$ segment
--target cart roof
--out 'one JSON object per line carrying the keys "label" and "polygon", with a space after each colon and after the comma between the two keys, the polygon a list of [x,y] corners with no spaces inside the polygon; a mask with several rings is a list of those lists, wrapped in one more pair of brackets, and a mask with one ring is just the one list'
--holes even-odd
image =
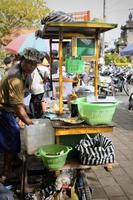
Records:
{"label": "cart roof", "polygon": [[75,35],[72,34],[82,34],[88,36],[93,36],[93,37],[98,33],[102,33],[115,28],[117,27],[117,24],[105,23],[90,21],[88,22],[84,21],[86,22],[49,22],[45,25],[43,33],[43,38],[58,38],[59,34],[60,31],[61,33],[62,31],[64,38],[66,34],[68,39],[68,34],[70,34],[69,36],[70,38]]}

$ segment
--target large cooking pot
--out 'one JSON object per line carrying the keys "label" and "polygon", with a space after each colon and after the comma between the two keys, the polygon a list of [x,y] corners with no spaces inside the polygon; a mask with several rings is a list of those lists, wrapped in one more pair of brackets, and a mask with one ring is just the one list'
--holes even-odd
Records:
{"label": "large cooking pot", "polygon": [[94,87],[92,86],[82,86],[78,88],[75,93],[76,93],[76,94],[79,98],[82,97],[86,97],[93,93],[94,93]]}

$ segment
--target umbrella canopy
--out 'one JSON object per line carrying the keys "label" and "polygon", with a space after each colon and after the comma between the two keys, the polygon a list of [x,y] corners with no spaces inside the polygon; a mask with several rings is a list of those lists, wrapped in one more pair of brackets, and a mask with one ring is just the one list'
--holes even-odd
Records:
{"label": "umbrella canopy", "polygon": [[[25,48],[31,48],[31,47],[36,49],[41,52],[49,52],[50,48],[49,45],[50,47],[49,43],[49,39],[46,39],[36,38],[35,33],[27,33],[29,34],[24,34],[19,36],[8,44],[5,48],[5,50],[6,50],[12,53],[17,54],[21,54]],[[53,49],[58,49],[58,45],[56,44],[54,44]]]}
{"label": "umbrella canopy", "polygon": [[133,43],[129,44],[128,46],[121,50],[121,53],[120,51],[121,56],[133,56]]}

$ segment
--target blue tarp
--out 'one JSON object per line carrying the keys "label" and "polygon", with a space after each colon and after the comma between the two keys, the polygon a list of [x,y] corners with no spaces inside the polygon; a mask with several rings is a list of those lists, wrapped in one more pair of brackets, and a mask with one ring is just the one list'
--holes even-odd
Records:
{"label": "blue tarp", "polygon": [[133,56],[133,43],[130,44],[126,47],[120,51],[120,55],[123,56]]}

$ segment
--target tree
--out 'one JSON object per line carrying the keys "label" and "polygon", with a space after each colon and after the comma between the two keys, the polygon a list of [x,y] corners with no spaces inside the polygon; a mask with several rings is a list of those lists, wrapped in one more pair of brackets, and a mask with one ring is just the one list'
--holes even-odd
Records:
{"label": "tree", "polygon": [[120,56],[119,54],[112,52],[105,54],[105,64],[108,65],[112,63],[113,63],[118,66],[125,66],[129,64],[130,62],[130,60],[126,57]]}
{"label": "tree", "polygon": [[45,0],[0,0],[0,37],[1,37],[10,32],[11,29],[15,27],[24,27],[22,26],[31,27],[35,27],[39,26],[41,18],[50,12],[50,9],[48,8],[46,3]]}

